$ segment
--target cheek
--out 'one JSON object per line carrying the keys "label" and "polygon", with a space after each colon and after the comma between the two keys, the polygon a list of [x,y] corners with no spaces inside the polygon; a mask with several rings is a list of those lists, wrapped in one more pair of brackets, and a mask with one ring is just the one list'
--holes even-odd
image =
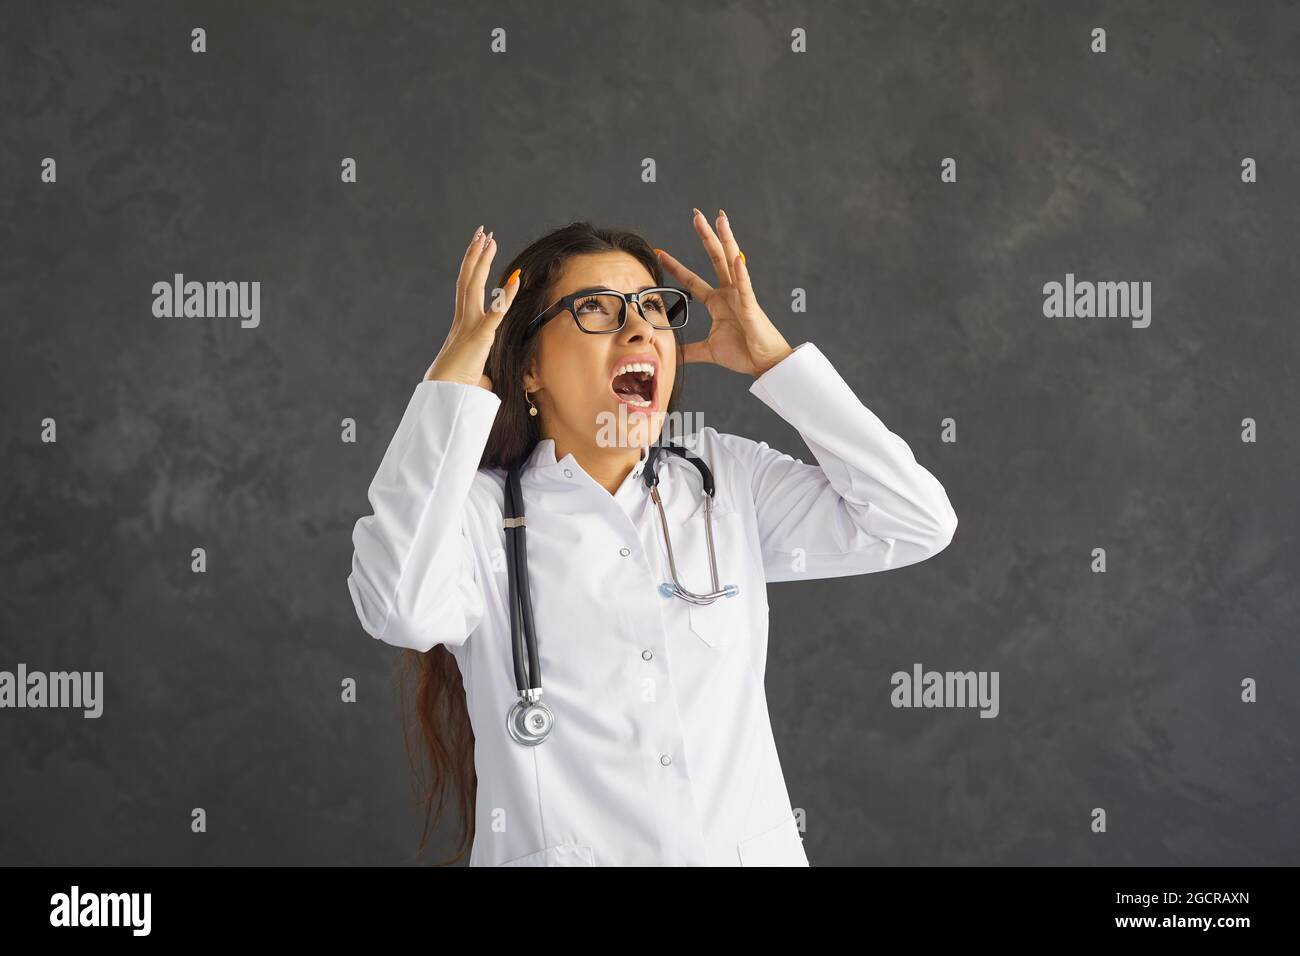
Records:
{"label": "cheek", "polygon": [[676,380],[678,354],[675,341],[670,341],[665,349],[661,353],[663,357],[663,366],[660,371],[663,373],[662,394],[665,405],[671,396]]}
{"label": "cheek", "polygon": [[548,379],[553,396],[557,402],[571,409],[587,409],[598,405],[602,407],[606,404],[607,383],[604,378],[609,359],[604,351],[595,349],[588,341],[572,340],[556,347],[548,357]]}

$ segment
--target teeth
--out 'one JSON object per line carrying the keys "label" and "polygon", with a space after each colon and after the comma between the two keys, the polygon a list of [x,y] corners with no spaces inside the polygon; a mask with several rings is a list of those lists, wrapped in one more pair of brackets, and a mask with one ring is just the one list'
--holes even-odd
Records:
{"label": "teeth", "polygon": [[632,362],[619,366],[614,373],[614,377],[627,372],[645,372],[652,376],[655,374],[655,368],[652,364],[643,362]]}
{"label": "teeth", "polygon": [[[656,372],[654,364],[646,362],[629,362],[621,365],[614,370],[613,377],[628,373],[644,373],[652,380]],[[649,408],[653,405],[652,401],[620,396],[620,401],[633,408]]]}

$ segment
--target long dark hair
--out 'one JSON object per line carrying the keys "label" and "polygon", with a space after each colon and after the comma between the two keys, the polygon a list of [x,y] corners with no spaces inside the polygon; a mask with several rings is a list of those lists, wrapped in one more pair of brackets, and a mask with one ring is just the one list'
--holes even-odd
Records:
{"label": "long dark hair", "polygon": [[[536,239],[502,268],[495,286],[500,289],[516,267],[521,269],[519,290],[499,328],[485,369],[501,402],[481,458],[480,468],[505,468],[527,457],[541,438],[539,417],[529,416],[522,379],[538,352],[539,335],[522,340],[528,321],[553,303],[552,290],[568,259],[582,254],[624,251],[646,266],[656,285],[666,284],[658,256],[642,236],[630,231],[597,228],[587,221],[575,221]],[[442,865],[458,862],[469,852],[474,838],[477,779],[474,768],[474,741],[461,674],[451,652],[439,644],[427,652],[404,650],[400,677],[404,741],[424,808],[424,827],[415,853],[421,852],[434,825],[442,816],[449,798],[455,802],[461,819],[454,855]],[[678,352],[674,384],[666,412],[676,412],[685,371],[681,357],[683,332],[674,332]],[[426,778],[411,742],[413,725],[418,725],[429,772]],[[412,701],[407,700],[408,681],[415,685]],[[551,321],[572,321],[564,314]]]}

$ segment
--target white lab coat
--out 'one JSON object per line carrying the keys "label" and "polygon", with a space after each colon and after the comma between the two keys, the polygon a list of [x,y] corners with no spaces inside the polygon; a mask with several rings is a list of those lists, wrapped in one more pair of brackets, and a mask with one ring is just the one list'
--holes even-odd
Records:
{"label": "white lab coat", "polygon": [[[771,729],[764,688],[769,613],[765,582],[846,576],[897,568],[924,560],[948,545],[958,522],[942,485],[858,398],[815,344],[806,343],[751,383],[750,391],[798,430],[821,466],[807,464],[757,441],[703,427],[690,445],[712,470],[716,486],[713,528],[721,584],[738,584],[739,594],[702,607],[658,592],[669,576],[660,524],[637,465],[613,496],[583,471],[572,454],[556,462],[553,439],[537,444],[521,477],[527,520],[528,563],[544,696],[556,719],[551,738],[532,748],[517,744],[507,732],[506,714],[517,698],[509,627],[503,510],[504,471],[477,467],[501,399],[480,386],[420,381],[368,491],[373,513],[356,522],[349,590],[364,630],[391,645],[424,651],[444,643],[462,671],[476,743],[477,803],[470,865],[808,865]],[[697,592],[711,590],[699,471],[675,455],[660,460],[660,487],[682,586]],[[777,636],[797,643],[797,631]]]}

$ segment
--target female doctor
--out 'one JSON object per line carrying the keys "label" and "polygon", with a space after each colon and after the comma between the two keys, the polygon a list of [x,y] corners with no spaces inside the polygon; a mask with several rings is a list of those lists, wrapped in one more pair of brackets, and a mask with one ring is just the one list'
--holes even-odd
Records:
{"label": "female doctor", "polygon": [[[855,395],[816,344],[790,345],[758,304],[735,234],[721,209],[714,225],[696,208],[692,221],[717,277],[716,287],[636,234],[573,223],[533,242],[503,270],[501,286],[485,299],[485,283],[497,250],[492,233],[477,229],[461,260],[450,335],[410,399],[367,494],[373,513],[355,523],[349,590],[361,623],[372,637],[409,650],[404,663],[418,675],[414,709],[431,767],[421,848],[450,795],[461,815],[457,861],[472,841],[469,865],[809,865],[774,743],[763,686],[768,638],[767,582],[866,574],[920,562],[948,546],[958,521],[941,484]],[[703,427],[683,442],[660,436],[666,415],[677,408],[682,367],[708,361],[754,378],[748,390],[798,430],[818,464],[806,464],[761,442]],[[681,324],[704,308],[712,322],[705,340],[684,344]],[[656,442],[686,447],[691,454],[650,453]]]}

